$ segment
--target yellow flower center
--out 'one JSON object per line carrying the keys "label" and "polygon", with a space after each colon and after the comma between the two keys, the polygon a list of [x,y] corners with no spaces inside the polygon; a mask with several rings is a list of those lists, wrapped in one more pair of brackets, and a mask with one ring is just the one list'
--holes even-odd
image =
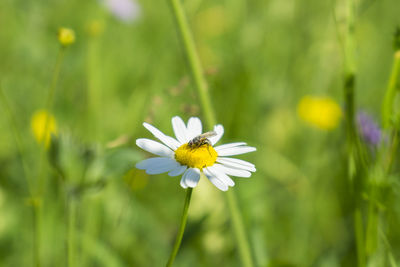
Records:
{"label": "yellow flower center", "polygon": [[205,144],[199,147],[193,148],[189,147],[187,143],[179,147],[175,152],[175,157],[176,161],[183,165],[193,168],[197,168],[201,170],[206,167],[211,166],[216,162],[218,154],[212,146],[208,144]]}

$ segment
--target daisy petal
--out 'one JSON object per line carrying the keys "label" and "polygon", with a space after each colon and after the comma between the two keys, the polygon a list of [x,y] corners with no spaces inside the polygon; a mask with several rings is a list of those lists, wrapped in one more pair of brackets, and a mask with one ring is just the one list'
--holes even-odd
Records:
{"label": "daisy petal", "polygon": [[[182,186],[184,189],[188,188],[188,187],[186,183],[186,179],[183,175],[180,181],[181,188]],[[186,170],[185,174],[187,172]]]}
{"label": "daisy petal", "polygon": [[202,124],[199,118],[195,117],[191,117],[188,122],[187,126],[188,138],[190,140],[199,135],[202,133]]}
{"label": "daisy petal", "polygon": [[238,177],[244,177],[246,178],[251,176],[251,172],[250,172],[246,170],[239,169],[225,166],[220,164],[214,164],[213,167],[214,168],[218,170],[220,172],[222,172],[228,175],[230,175]]}
{"label": "daisy petal", "polygon": [[234,181],[220,169],[218,167],[214,167],[217,165],[212,165],[214,166],[208,167],[208,170],[213,173],[216,177],[227,185],[232,187],[233,186],[235,185]]}
{"label": "daisy petal", "polygon": [[183,182],[187,187],[191,187],[192,188],[196,187],[199,181],[200,177],[200,172],[198,169],[194,168],[189,168],[184,174],[182,178]]}
{"label": "daisy petal", "polygon": [[226,149],[228,148],[242,146],[246,145],[246,143],[244,142],[237,142],[233,143],[230,143],[214,147],[214,149],[218,152],[220,150]]}
{"label": "daisy petal", "polygon": [[218,161],[225,164],[226,163],[236,163],[245,166],[254,168],[255,166],[255,165],[249,162],[239,159],[227,157],[218,157]]}
{"label": "daisy petal", "polygon": [[220,149],[217,153],[218,153],[218,156],[227,156],[238,155],[247,153],[251,152],[256,151],[256,149],[255,147],[243,146],[239,146],[241,147],[236,147],[224,149]]}
{"label": "daisy petal", "polygon": [[217,134],[216,136],[208,138],[212,144],[213,145],[215,144],[220,140],[224,133],[224,129],[222,125],[219,124],[214,126],[214,130]]}
{"label": "daisy petal", "polygon": [[186,126],[182,119],[178,116],[176,116],[172,118],[172,124],[175,135],[178,140],[181,144],[183,144],[189,141],[187,131]]}
{"label": "daisy petal", "polygon": [[182,165],[180,166],[179,166],[176,168],[172,170],[167,174],[170,176],[177,176],[182,174],[187,168],[187,166]]}
{"label": "daisy petal", "polygon": [[180,165],[179,163],[174,160],[176,159],[160,157],[155,157],[157,158],[150,158],[142,161],[136,164],[136,168],[146,170],[146,173],[151,174],[158,174],[171,171]]}
{"label": "daisy petal", "polygon": [[149,131],[158,139],[173,150],[175,150],[181,145],[178,141],[171,137],[166,135],[159,130],[153,126],[149,124],[144,122],[143,125],[148,131]]}
{"label": "daisy petal", "polygon": [[232,167],[234,168],[246,170],[252,172],[256,172],[255,165],[246,161],[234,158],[217,157],[217,162],[222,164],[228,167]]}
{"label": "daisy petal", "polygon": [[166,146],[150,139],[141,138],[136,140],[136,145],[143,149],[144,150],[159,156],[164,157],[171,157],[174,155],[173,151]]}
{"label": "daisy petal", "polygon": [[210,181],[213,184],[219,189],[223,191],[227,191],[228,189],[228,185],[227,185],[222,181],[215,175],[211,172],[210,172],[208,168],[206,168],[202,170],[204,170],[204,173]]}

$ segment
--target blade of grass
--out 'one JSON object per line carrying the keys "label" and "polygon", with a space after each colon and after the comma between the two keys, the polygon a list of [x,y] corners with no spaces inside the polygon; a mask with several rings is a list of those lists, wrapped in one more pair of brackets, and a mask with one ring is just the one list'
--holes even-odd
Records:
{"label": "blade of grass", "polygon": [[361,195],[363,182],[360,170],[362,163],[360,146],[355,123],[355,91],[356,73],[355,50],[354,32],[355,30],[355,12],[356,8],[354,0],[347,0],[347,19],[344,58],[344,85],[346,126],[347,136],[347,145],[348,175],[351,188],[353,203],[353,210],[354,230],[357,254],[357,263],[359,267],[364,267],[366,263],[364,232],[365,232],[361,206],[362,202]]}
{"label": "blade of grass", "polygon": [[39,199],[34,196],[33,186],[32,182],[29,178],[28,174],[31,172],[26,161],[24,157],[24,150],[21,133],[17,124],[17,120],[15,115],[4,92],[2,87],[0,87],[0,100],[8,117],[10,125],[15,141],[22,167],[24,176],[26,181],[30,198],[28,203],[32,205],[32,213],[33,243],[33,263],[35,267],[41,267],[40,250],[40,230],[41,220],[40,222],[41,214],[41,204]]}

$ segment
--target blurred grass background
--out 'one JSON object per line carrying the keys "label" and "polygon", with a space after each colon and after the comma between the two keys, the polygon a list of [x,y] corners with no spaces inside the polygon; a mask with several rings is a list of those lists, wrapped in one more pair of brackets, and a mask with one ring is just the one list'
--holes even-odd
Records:
{"label": "blurred grass background", "polygon": [[[0,6],[0,84],[16,117],[17,126],[22,133],[23,155],[29,167],[28,178],[36,183],[41,175],[45,181],[45,191],[42,202],[40,252],[42,266],[63,266],[66,261],[66,193],[72,193],[77,198],[77,266],[162,266],[168,257],[178,225],[185,192],[179,185],[179,178],[162,175],[150,176],[133,168],[136,162],[149,156],[135,146],[135,139],[141,137],[152,138],[141,125],[143,121],[151,123],[168,135],[172,135],[171,118],[178,114],[186,120],[191,116],[202,117],[201,112],[167,1],[140,1],[138,16],[129,21],[121,20],[100,1],[39,1],[1,0]],[[345,136],[342,124],[333,131],[323,131],[310,127],[299,119],[296,113],[297,104],[304,95],[329,96],[342,105],[343,52],[341,46],[345,25],[346,1],[212,0],[186,0],[184,4],[197,44],[219,123],[225,126],[224,142],[244,140],[258,151],[240,158],[256,163],[257,171],[250,179],[235,179],[236,185],[233,189],[238,194],[256,266],[355,266],[356,258],[351,217],[347,203],[348,182],[345,167]],[[357,1],[358,13],[355,32],[357,65],[356,108],[370,113],[379,122],[381,103],[391,69],[393,51],[392,41],[396,26],[400,24],[400,2],[395,0],[377,1]],[[1,106],[0,131],[0,266],[31,266],[33,257],[32,226],[32,209],[28,202],[29,194],[14,138],[5,109]],[[240,266],[223,193],[204,180],[195,190],[189,213],[189,222],[175,266]],[[58,126],[57,136],[43,166],[40,162],[42,146],[35,141],[30,124],[34,111],[44,108],[57,56],[60,49],[56,34],[59,26],[75,29],[76,42],[65,52],[52,110]],[[394,229],[388,238],[394,258],[400,259],[400,230]],[[398,205],[389,206],[391,224],[396,225],[400,221]],[[399,189],[395,183],[390,203],[399,203]]]}

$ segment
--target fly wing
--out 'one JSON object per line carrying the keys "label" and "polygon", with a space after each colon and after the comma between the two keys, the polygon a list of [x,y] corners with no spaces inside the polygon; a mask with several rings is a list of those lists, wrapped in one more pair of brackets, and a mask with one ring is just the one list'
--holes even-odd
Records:
{"label": "fly wing", "polygon": [[200,137],[205,138],[207,138],[212,137],[217,135],[218,134],[214,131],[211,131],[204,133],[200,135]]}

